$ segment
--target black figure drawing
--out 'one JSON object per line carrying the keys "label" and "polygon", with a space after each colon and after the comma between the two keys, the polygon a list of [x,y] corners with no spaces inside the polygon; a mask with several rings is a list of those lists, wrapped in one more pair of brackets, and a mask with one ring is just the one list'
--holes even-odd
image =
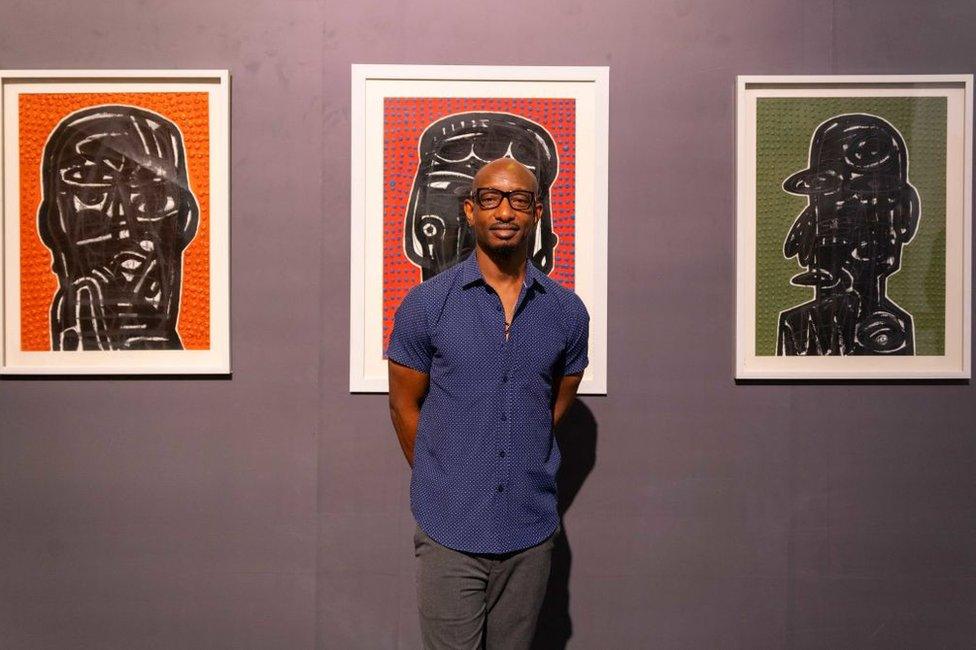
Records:
{"label": "black figure drawing", "polygon": [[189,188],[183,138],[175,124],[160,115],[136,107],[105,105],[80,110],[66,117],[51,134],[45,146],[42,165],[42,199],[38,215],[38,228],[43,242],[52,251],[59,286],[50,308],[53,350],[183,349],[176,328],[180,297],[183,251],[196,234],[200,207]]}
{"label": "black figure drawing", "polygon": [[484,164],[498,158],[510,157],[524,164],[536,175],[543,207],[542,217],[529,242],[530,260],[547,275],[553,269],[553,253],[558,239],[553,231],[549,197],[551,186],[558,173],[558,158],[555,144],[549,132],[534,122],[512,114],[493,112],[464,112],[445,117],[432,123],[424,130],[419,143],[420,164],[411,191],[404,228],[404,249],[408,258],[422,270],[422,279],[427,280],[464,259],[474,248],[474,235],[469,231],[463,211],[463,200],[468,195],[473,177]]}
{"label": "black figure drawing", "polygon": [[809,168],[795,173],[783,182],[784,191],[808,197],[808,204],[792,225],[782,248],[787,259],[795,257],[807,270],[791,279],[793,285],[814,287],[814,299],[782,312],[779,319],[777,355],[914,355],[914,332],[912,315],[887,297],[886,280],[900,268],[903,246],[913,239],[920,217],[919,195],[908,179],[908,152],[902,136],[890,123],[874,115],[845,113],[825,121],[816,130],[810,143]]}

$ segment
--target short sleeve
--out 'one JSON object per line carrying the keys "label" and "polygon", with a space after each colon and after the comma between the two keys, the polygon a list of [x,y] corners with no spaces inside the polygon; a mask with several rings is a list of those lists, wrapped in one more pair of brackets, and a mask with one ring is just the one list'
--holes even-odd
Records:
{"label": "short sleeve", "polygon": [[420,290],[416,287],[405,297],[396,311],[393,330],[387,352],[387,356],[390,360],[418,371],[429,374],[433,352],[431,346],[426,314]]}
{"label": "short sleeve", "polygon": [[588,365],[588,350],[589,316],[585,306],[579,298],[574,295],[574,328],[570,335],[564,358],[563,375],[580,374]]}

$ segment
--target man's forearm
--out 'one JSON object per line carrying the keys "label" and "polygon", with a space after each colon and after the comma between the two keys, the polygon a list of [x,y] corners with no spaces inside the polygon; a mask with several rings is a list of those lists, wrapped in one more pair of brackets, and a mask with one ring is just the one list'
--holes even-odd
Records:
{"label": "man's forearm", "polygon": [[557,426],[576,398],[577,390],[582,378],[582,373],[578,374],[558,377],[554,383],[554,389],[556,396],[553,405],[553,426]]}
{"label": "man's forearm", "polygon": [[389,383],[390,387],[389,404],[392,421],[405,458],[412,468],[414,457],[414,444],[418,429],[421,412],[421,407],[424,402],[429,385],[429,376],[425,373],[397,363],[391,359],[389,366]]}
{"label": "man's forearm", "polygon": [[420,416],[420,408],[416,406],[390,404],[391,417],[399,442],[405,457],[410,466],[413,467],[414,447]]}
{"label": "man's forearm", "polygon": [[573,401],[564,402],[562,403],[557,401],[554,407],[553,412],[553,426],[557,427],[565,414],[568,410],[569,406]]}

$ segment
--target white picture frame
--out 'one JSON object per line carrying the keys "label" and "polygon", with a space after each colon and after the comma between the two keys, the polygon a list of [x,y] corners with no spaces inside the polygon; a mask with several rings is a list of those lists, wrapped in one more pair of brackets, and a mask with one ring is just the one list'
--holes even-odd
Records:
{"label": "white picture frame", "polygon": [[[0,302],[0,375],[55,375],[230,374],[229,247],[229,72],[225,70],[1,70],[0,75],[0,134],[3,143],[0,158],[0,268],[2,295]],[[50,94],[67,107],[85,101],[84,110],[110,104],[161,114],[138,104],[138,94],[158,96],[174,92],[171,100],[178,105],[185,93],[206,93],[206,109],[200,100],[194,116],[206,114],[208,139],[200,146],[198,156],[207,155],[207,235],[210,247],[198,257],[200,268],[207,270],[209,300],[202,298],[200,313],[209,315],[203,325],[193,324],[199,329],[209,327],[209,335],[197,337],[206,342],[194,348],[175,349],[189,338],[184,332],[179,343],[166,342],[167,349],[114,349],[111,345],[78,350],[56,349],[51,331],[48,336],[48,349],[24,349],[21,328],[21,255],[28,243],[21,247],[21,229],[30,235],[28,213],[38,208],[26,205],[21,213],[21,178],[31,178],[31,171],[20,169],[21,149],[18,106],[26,95]],[[33,273],[51,273],[57,283],[61,283],[49,264],[42,272],[39,265],[30,267]],[[118,100],[120,92],[136,98],[135,102]],[[58,125],[82,109],[71,108]],[[43,183],[41,168],[31,182]],[[182,135],[186,124],[171,122]],[[178,263],[182,272],[185,262],[181,248]],[[40,326],[35,326],[30,335],[39,339]],[[34,309],[29,323],[39,322]],[[187,160],[180,164],[189,169],[194,162]],[[57,126],[45,135],[49,142]],[[189,191],[199,194],[203,188],[192,187]],[[177,304],[184,307],[182,293]],[[193,186],[194,180],[188,175],[188,185]]]}
{"label": "white picture frame", "polygon": [[[735,379],[753,380],[800,379],[823,380],[963,379],[971,378],[971,326],[972,117],[972,75],[877,75],[751,76],[736,77],[736,318]],[[771,120],[773,100],[781,106],[803,108],[803,102],[821,101],[820,106],[896,105],[892,99],[920,102],[929,98],[945,98],[945,148],[943,153],[945,186],[936,182],[934,194],[945,201],[944,335],[936,352],[919,352],[915,344],[918,328],[909,328],[911,346],[907,355],[849,353],[835,354],[799,354],[782,340],[792,323],[786,323],[786,309],[779,311],[779,326],[770,315],[775,309],[757,308],[758,262],[763,259],[763,273],[768,273],[771,246],[779,245],[781,255],[802,270],[797,260],[786,257],[787,227],[778,241],[760,229],[767,227],[765,208],[770,185],[767,176],[782,184],[778,191],[786,192],[786,180],[767,171],[779,149],[757,145],[760,141],[771,142],[786,129],[799,128],[787,120]],[[790,172],[813,166],[814,150],[823,151],[827,145],[815,144],[815,134],[808,128],[774,140],[781,149],[801,137],[809,138],[809,156],[791,163]],[[909,255],[928,256],[936,247],[913,250],[909,236],[894,272],[884,280],[895,277]],[[859,119],[862,114],[889,119],[862,108],[855,111],[830,108],[841,118]],[[912,180],[912,145],[906,145],[907,177]],[[919,223],[925,224],[927,204],[922,192]],[[806,304],[816,304],[816,293],[810,293]],[[826,118],[816,129],[829,129]],[[794,287],[813,282],[791,282]],[[764,354],[756,353],[764,345]],[[941,163],[934,167],[941,173]]]}
{"label": "white picture frame", "polygon": [[383,101],[389,97],[452,98],[572,98],[575,102],[575,289],[590,313],[589,365],[580,386],[580,394],[607,394],[607,253],[609,69],[605,67],[528,67],[425,65],[353,65],[351,71],[351,276],[350,319],[350,392],[387,392],[387,363],[383,356],[383,227],[384,223],[383,186]]}

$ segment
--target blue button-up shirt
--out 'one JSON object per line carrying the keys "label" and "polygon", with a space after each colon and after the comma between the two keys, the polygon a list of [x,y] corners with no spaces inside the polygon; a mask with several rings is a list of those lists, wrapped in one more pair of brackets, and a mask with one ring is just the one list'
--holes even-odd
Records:
{"label": "blue button-up shirt", "polygon": [[507,339],[504,332],[504,311],[498,294],[485,282],[475,255],[413,288],[399,306],[387,355],[392,361],[430,375],[429,390],[423,404],[415,443],[410,506],[419,525],[432,539],[449,548],[475,553],[505,553],[536,545],[554,532],[558,523],[556,477],[561,455],[553,435],[553,378],[582,372],[587,364],[588,314],[580,298],[529,263]]}

